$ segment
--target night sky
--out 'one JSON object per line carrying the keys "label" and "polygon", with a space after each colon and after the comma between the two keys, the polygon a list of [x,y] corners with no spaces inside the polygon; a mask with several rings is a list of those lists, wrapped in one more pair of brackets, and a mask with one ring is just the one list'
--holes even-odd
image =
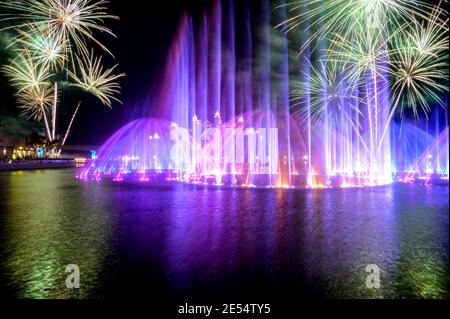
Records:
{"label": "night sky", "polygon": [[[120,16],[120,21],[112,20],[107,20],[106,25],[112,29],[117,38],[105,35],[98,35],[99,40],[107,46],[115,56],[116,61],[104,53],[106,66],[111,67],[116,63],[120,64],[117,72],[126,73],[127,77],[120,79],[123,93],[119,96],[124,105],[114,102],[111,109],[102,105],[97,99],[76,89],[66,89],[60,97],[60,104],[59,115],[60,133],[64,132],[72,114],[79,100],[83,101],[67,143],[73,145],[100,145],[118,129],[133,118],[139,109],[141,115],[144,102],[150,94],[152,86],[159,82],[166,61],[166,57],[175,35],[182,13],[187,12],[194,16],[194,21],[207,9],[211,6],[213,0],[181,0],[159,1],[125,0],[111,0],[109,4],[109,13]],[[9,116],[22,125],[36,129],[38,125],[29,123],[18,117],[19,113],[15,105],[14,90],[0,71],[0,126],[5,125],[5,117]],[[5,48],[5,40],[0,37],[0,65],[7,64],[8,52]],[[235,6],[239,6],[244,1],[235,0]],[[103,53],[100,48],[96,47],[96,53]],[[250,3],[256,3],[260,0],[249,0]]]}

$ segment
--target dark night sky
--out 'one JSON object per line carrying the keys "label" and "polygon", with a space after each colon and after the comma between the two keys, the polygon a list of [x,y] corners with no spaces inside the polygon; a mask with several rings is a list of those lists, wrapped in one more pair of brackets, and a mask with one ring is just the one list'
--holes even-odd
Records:
{"label": "dark night sky", "polygon": [[[124,104],[114,103],[111,110],[104,106],[95,98],[76,90],[66,90],[61,97],[60,119],[59,122],[62,127],[59,131],[63,132],[77,103],[81,96],[83,102],[69,138],[66,144],[84,144],[97,145],[102,143],[119,128],[130,120],[137,109],[142,108],[143,102],[149,94],[153,83],[157,83],[166,62],[166,54],[172,42],[182,14],[187,11],[194,15],[194,19],[210,6],[213,0],[170,0],[164,1],[144,0],[110,0],[109,7],[109,13],[120,16],[120,21],[109,20],[105,23],[113,30],[117,38],[104,35],[98,35],[101,42],[107,45],[116,57],[116,61],[106,56],[105,62],[109,66],[119,63],[118,71],[126,73],[127,77],[120,80],[122,91],[120,98]],[[0,125],[4,114],[17,115],[17,110],[13,94],[14,90],[9,85],[4,76],[0,72]],[[4,48],[0,48],[0,64],[7,63],[7,58]],[[242,0],[235,0],[236,5],[242,4]],[[253,3],[260,0],[248,0]],[[102,49],[96,48],[99,54]]]}

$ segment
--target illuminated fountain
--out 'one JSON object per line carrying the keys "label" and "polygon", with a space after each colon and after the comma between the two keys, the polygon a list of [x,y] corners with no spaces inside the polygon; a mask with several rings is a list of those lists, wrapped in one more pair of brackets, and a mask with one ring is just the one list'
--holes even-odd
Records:
{"label": "illuminated fountain", "polygon": [[[416,180],[410,173],[430,173],[428,154],[436,152],[437,168],[448,181],[448,123],[441,132],[437,126],[436,142],[427,134],[427,145],[413,159],[409,149],[403,153],[396,151],[404,140],[396,126],[390,123],[389,115],[379,110],[389,102],[388,90],[380,84],[384,80],[370,75],[365,90],[356,89],[349,94],[342,91],[349,85],[336,74],[336,86],[332,82],[327,72],[327,81],[314,81],[314,71],[308,63],[299,62],[297,43],[290,43],[289,38],[272,27],[286,18],[286,10],[280,10],[277,19],[270,16],[271,8],[268,0],[262,1],[257,23],[251,23],[249,6],[243,5],[244,23],[237,28],[234,3],[230,1],[223,5],[217,0],[211,10],[201,18],[196,27],[190,15],[184,15],[169,53],[164,73],[147,104],[142,106],[144,117],[130,122],[118,131],[98,150],[96,159],[89,162],[78,176],[83,179],[164,183],[179,182],[200,185],[218,185],[245,187],[346,187],[384,185],[396,180],[407,181]],[[290,93],[290,80],[298,78],[298,74],[292,74],[292,68],[301,68],[303,76],[301,103],[307,111],[292,115]],[[325,116],[315,120],[309,107],[317,97],[321,103],[326,100]],[[407,135],[417,128],[412,125],[403,131]],[[329,87],[314,87],[315,83],[331,83]],[[401,159],[407,152],[407,159]]]}
{"label": "illuminated fountain", "polygon": [[394,126],[394,133],[391,139],[393,143],[392,151],[394,160],[392,164],[394,176],[396,180],[408,183],[413,183],[418,182],[426,185],[435,184],[448,184],[449,174],[449,147],[448,124],[441,132],[439,128],[438,116],[437,115],[434,129],[430,130],[428,120],[424,125],[422,129],[418,123],[408,123],[398,124]]}

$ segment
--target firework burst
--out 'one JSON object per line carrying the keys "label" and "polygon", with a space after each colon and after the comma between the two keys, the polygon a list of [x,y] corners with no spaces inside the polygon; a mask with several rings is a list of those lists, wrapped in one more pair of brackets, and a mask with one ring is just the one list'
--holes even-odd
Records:
{"label": "firework burst", "polygon": [[[112,68],[106,69],[103,66],[101,57],[95,57],[92,51],[88,58],[76,57],[78,67],[78,71],[69,71],[70,76],[74,82],[74,86],[82,89],[95,95],[104,104],[110,107],[112,99],[120,103],[122,102],[114,96],[120,92],[120,85],[115,81],[118,79],[126,75],[124,74],[119,74],[117,75],[113,73],[117,65],[113,66]],[[77,69],[74,64],[73,69]]]}
{"label": "firework burst", "polygon": [[43,115],[49,110],[50,110],[54,101],[54,91],[52,87],[48,85],[42,85],[22,92],[17,94],[18,100],[18,107],[22,110],[22,114],[29,118],[39,121],[43,120]]}
{"label": "firework burst", "polygon": [[9,76],[13,85],[18,88],[18,92],[29,91],[50,84],[49,79],[50,75],[49,70],[49,66],[41,63],[35,63],[30,52],[26,51],[22,51],[15,59],[11,60],[9,65],[4,66],[4,71],[7,76]]}
{"label": "firework burst", "polygon": [[448,13],[441,6],[435,6],[431,12],[429,19],[421,21],[415,20],[410,32],[406,36],[412,45],[420,54],[431,55],[438,55],[442,53],[448,54],[449,41],[448,32]]}
{"label": "firework burst", "polygon": [[[114,36],[113,32],[108,28],[104,26],[105,19],[118,19],[118,17],[107,14],[105,5],[109,2],[102,0],[97,1],[89,0],[27,0],[15,1],[0,2],[0,4],[13,12],[4,17],[11,21],[17,21],[17,24],[9,28],[19,29],[28,28],[30,25],[39,27],[45,25],[48,29],[51,36],[61,42],[73,42],[75,47],[84,54],[89,54],[87,41],[92,41],[98,45],[104,50],[112,55],[108,49],[96,39],[93,32],[96,31],[109,34]],[[72,48],[69,45],[67,49]]]}
{"label": "firework burst", "polygon": [[[346,71],[347,67],[343,64],[331,62],[326,63],[322,62],[319,68],[311,66],[310,74],[303,73],[307,82],[294,82],[295,89],[291,92],[293,96],[292,101],[293,103],[292,107],[297,111],[293,114],[303,115],[307,113],[310,114],[312,119],[321,120],[326,116],[330,116],[331,120],[337,120],[341,114],[345,105],[350,105],[352,110],[359,112],[355,105],[359,99],[348,85],[346,79],[348,76]],[[304,103],[309,103],[309,108],[305,107]]]}
{"label": "firework burst", "polygon": [[48,64],[52,70],[58,69],[62,69],[67,58],[65,54],[68,49],[68,42],[59,40],[50,34],[46,28],[34,26],[30,25],[28,29],[19,30],[19,34],[16,38],[12,45],[19,44],[19,52],[24,47],[30,54],[34,62],[39,63]]}
{"label": "firework burst", "polygon": [[339,34],[345,38],[351,32],[359,27],[358,24],[364,24],[366,29],[370,30],[379,29],[395,30],[405,23],[418,17],[424,18],[428,17],[429,13],[433,6],[424,1],[418,0],[297,0],[286,5],[291,13],[291,17],[277,26],[277,27],[286,32],[293,30],[303,24],[308,23],[306,29],[311,31],[311,34],[301,47],[301,52],[314,43],[313,49],[317,47],[319,42],[325,39],[332,33]]}
{"label": "firework burst", "polygon": [[392,85],[391,87],[394,99],[398,100],[394,104],[393,111],[399,105],[403,108],[407,107],[411,108],[416,116],[418,116],[418,109],[421,108],[425,114],[430,111],[429,100],[431,100],[442,103],[438,93],[443,92],[448,88],[444,84],[448,77],[448,68],[447,57],[430,51],[429,49],[422,50],[416,47],[407,45],[399,48],[395,53],[391,55],[390,72],[392,80]]}
{"label": "firework burst", "polygon": [[354,132],[360,140],[363,147],[367,148],[365,143],[360,134],[360,127],[354,118],[360,117],[362,113],[358,107],[361,102],[355,86],[349,85],[348,81],[349,77],[348,72],[351,69],[344,63],[329,61],[321,61],[319,69],[311,65],[310,74],[304,73],[303,74],[307,81],[293,83],[294,89],[292,90],[291,107],[294,109],[293,116],[300,116],[304,122],[310,119],[317,123],[326,122],[335,127],[343,117],[351,126]]}
{"label": "firework burst", "polygon": [[354,85],[363,78],[368,72],[372,78],[379,77],[381,79],[388,70],[386,62],[389,56],[388,44],[389,40],[383,33],[379,32],[359,31],[364,29],[359,24],[360,30],[351,32],[345,36],[335,33],[330,37],[330,47],[323,58],[327,60],[339,63],[344,63],[349,69],[347,73],[349,82]]}

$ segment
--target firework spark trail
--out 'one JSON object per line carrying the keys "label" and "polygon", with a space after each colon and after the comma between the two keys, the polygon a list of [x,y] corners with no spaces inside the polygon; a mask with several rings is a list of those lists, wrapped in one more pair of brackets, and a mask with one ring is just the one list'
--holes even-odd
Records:
{"label": "firework spark trail", "polygon": [[74,120],[76,116],[78,111],[81,104],[81,102],[79,102],[76,109],[75,110],[72,117],[66,132],[63,140],[61,145],[64,146],[68,136]]}
{"label": "firework spark trail", "polygon": [[53,141],[48,122],[47,116],[44,109],[42,105],[41,104],[42,115],[44,119],[44,121],[46,128],[47,132],[50,142]]}

